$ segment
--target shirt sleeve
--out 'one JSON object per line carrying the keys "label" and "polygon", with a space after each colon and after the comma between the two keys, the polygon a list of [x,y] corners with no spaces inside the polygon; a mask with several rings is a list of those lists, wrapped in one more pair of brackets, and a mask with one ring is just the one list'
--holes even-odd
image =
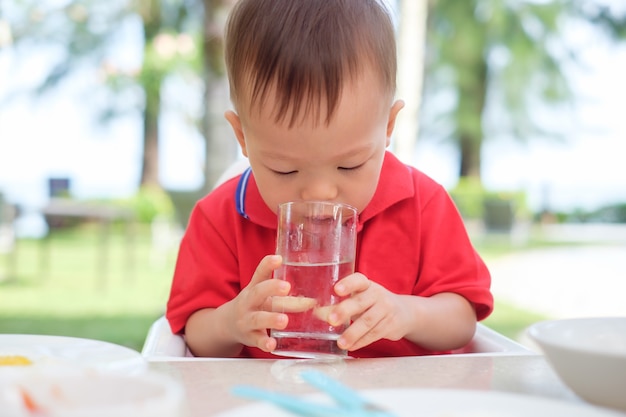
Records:
{"label": "shirt sleeve", "polygon": [[474,306],[478,321],[486,318],[493,309],[493,297],[490,290],[491,278],[487,267],[473,246],[466,230],[464,222],[452,200],[444,188],[435,183],[421,205],[420,248],[421,267],[415,290],[419,294],[428,296],[443,292],[452,292],[462,295]]}
{"label": "shirt sleeve", "polygon": [[240,290],[237,259],[236,254],[231,246],[213,220],[215,213],[209,218],[204,211],[200,202],[195,207],[191,214],[188,226],[181,242],[175,268],[170,295],[167,305],[166,315],[173,333],[183,333],[187,320],[195,311],[205,308],[215,308],[235,297]]}

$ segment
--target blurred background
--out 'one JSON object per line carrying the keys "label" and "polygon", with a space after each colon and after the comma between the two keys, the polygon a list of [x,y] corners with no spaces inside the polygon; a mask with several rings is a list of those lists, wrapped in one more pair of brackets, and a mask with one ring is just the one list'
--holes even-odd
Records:
{"label": "blurred background", "polygon": [[[235,0],[5,0],[0,3],[0,333],[31,333],[91,337],[140,349],[150,324],[164,312],[178,244],[192,206],[240,154],[222,113],[230,107],[222,57],[224,21]],[[491,269],[497,306],[486,324],[511,337],[522,340],[526,325],[545,318],[584,315],[626,315],[623,298],[626,288],[626,128],[622,101],[626,94],[626,3],[620,0],[430,0],[387,1],[397,26],[399,59],[398,94],[407,104],[399,119],[391,150],[406,162],[415,165],[447,188],[465,219],[472,239]]]}

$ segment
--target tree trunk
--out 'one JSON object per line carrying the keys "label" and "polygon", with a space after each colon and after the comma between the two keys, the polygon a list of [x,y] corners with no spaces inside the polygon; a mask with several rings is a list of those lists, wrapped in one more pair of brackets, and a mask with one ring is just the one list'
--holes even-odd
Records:
{"label": "tree trunk", "polygon": [[[140,186],[144,186],[161,187],[159,176],[159,122],[161,103],[161,91],[162,74],[153,73],[151,82],[144,85],[145,103],[143,114],[144,118],[143,137],[143,152],[140,181]],[[146,45],[150,45],[159,32],[161,27],[161,13],[160,2],[156,0],[143,0],[137,3],[140,7],[138,11],[142,19],[144,35]]]}
{"label": "tree trunk", "polygon": [[396,126],[394,142],[394,151],[401,160],[410,164],[414,159],[416,143],[419,131],[419,118],[424,72],[424,53],[426,33],[426,24],[428,12],[428,1],[398,0],[397,7],[399,11],[398,50],[398,84],[397,88],[399,97],[405,101],[405,107],[399,114]]}
{"label": "tree trunk", "polygon": [[488,67],[482,53],[474,62],[472,71],[466,68],[466,77],[459,87],[459,102],[457,112],[457,132],[459,143],[460,157],[459,176],[481,179],[481,151],[484,137],[482,119],[485,107],[488,84]]}
{"label": "tree trunk", "polygon": [[459,177],[468,177],[480,179],[481,163],[481,140],[476,140],[478,138],[468,134],[461,134],[459,138],[460,146],[460,160]]}
{"label": "tree trunk", "polygon": [[233,133],[223,115],[229,104],[229,90],[224,65],[223,55],[224,41],[223,37],[224,27],[227,15],[235,1],[231,0],[203,0],[204,4],[205,22],[204,26],[205,30],[203,43],[204,75],[205,86],[204,99],[205,110],[202,126],[203,135],[206,141],[205,154],[205,167],[204,192],[209,191],[224,170],[236,160],[238,145]]}
{"label": "tree trunk", "polygon": [[143,153],[140,182],[140,186],[161,187],[159,176],[159,125],[160,103],[160,90],[154,91],[150,89],[145,89],[146,99],[146,103],[144,111],[143,148]]}

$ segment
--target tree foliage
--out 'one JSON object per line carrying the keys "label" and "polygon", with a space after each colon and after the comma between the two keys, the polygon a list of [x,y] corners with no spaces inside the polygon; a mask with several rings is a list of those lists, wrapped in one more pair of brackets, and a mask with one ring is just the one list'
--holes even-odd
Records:
{"label": "tree foliage", "polygon": [[[595,24],[616,37],[624,36],[626,16],[618,16],[607,6],[584,0],[573,1],[565,0],[542,1],[524,0],[433,0],[429,11],[424,108],[428,109],[432,103],[443,103],[435,117],[422,121],[422,132],[428,136],[434,135],[452,140],[458,146],[460,158],[458,173],[460,177],[481,178],[481,150],[485,140],[506,135],[522,140],[532,137],[558,136],[559,132],[547,131],[536,119],[533,109],[538,102],[545,106],[556,106],[572,100],[573,94],[563,70],[564,63],[577,61],[576,52],[563,41],[568,22],[577,19]],[[496,111],[498,118],[488,117]]]}
{"label": "tree foliage", "polygon": [[[98,68],[103,80],[95,89],[107,98],[99,100],[101,120],[107,120],[129,112],[137,112],[143,120],[143,155],[141,165],[140,186],[160,187],[159,172],[159,144],[160,136],[159,121],[163,108],[162,88],[171,77],[185,77],[193,79],[196,84],[223,82],[224,75],[215,51],[220,54],[221,35],[217,34],[219,11],[230,6],[227,0],[73,0],[63,1],[18,0],[0,3],[0,22],[8,22],[12,50],[25,54],[43,50],[54,51],[55,58],[38,84],[29,92],[38,96],[53,90],[84,68]],[[115,62],[116,50],[120,45],[119,29],[128,21],[140,25],[143,45],[142,56],[137,59],[137,68],[121,68]],[[202,121],[203,115],[189,116],[207,142],[206,149],[212,149],[210,127]],[[205,100],[203,113],[207,114],[210,96],[198,94],[198,101]],[[226,164],[232,159],[225,156],[220,159]],[[15,96],[25,91],[12,91]],[[210,185],[213,178],[206,178]]]}
{"label": "tree foliage", "polygon": [[[54,51],[53,63],[35,92],[42,94],[56,87],[79,69],[89,66],[101,67],[108,93],[104,114],[111,118],[125,111],[139,111],[143,121],[143,157],[141,167],[141,185],[159,186],[159,118],[163,110],[162,87],[172,77],[195,77],[204,88],[201,100],[204,106],[202,116],[193,118],[206,142],[205,191],[234,157],[232,141],[226,141],[211,108],[225,105],[221,31],[225,15],[236,0],[47,0],[17,0],[0,3],[0,23],[9,22],[15,50],[24,52],[36,47]],[[506,135],[523,140],[536,136],[556,135],[537,122],[532,109],[539,103],[556,106],[571,100],[572,93],[562,69],[565,61],[576,61],[576,52],[562,42],[566,23],[573,19],[589,22],[616,39],[626,36],[626,11],[615,9],[593,0],[431,0],[428,20],[424,110],[426,114],[421,123],[423,134],[451,139],[458,146],[460,158],[459,177],[481,178],[481,150],[485,140]],[[143,52],[137,69],[120,69],[110,63],[120,40],[116,35],[121,24],[130,20],[139,21],[142,30]],[[429,110],[433,108],[440,109],[431,120]],[[497,118],[490,117],[497,109]],[[221,104],[213,105],[216,98]]]}

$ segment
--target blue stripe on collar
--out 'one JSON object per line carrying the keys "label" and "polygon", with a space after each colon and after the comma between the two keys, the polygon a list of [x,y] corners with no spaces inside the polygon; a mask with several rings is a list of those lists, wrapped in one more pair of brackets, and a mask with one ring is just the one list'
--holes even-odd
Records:
{"label": "blue stripe on collar", "polygon": [[245,211],[245,200],[246,192],[250,175],[252,172],[249,166],[242,174],[240,178],[236,189],[235,200],[237,212],[243,217],[247,219],[249,218]]}

